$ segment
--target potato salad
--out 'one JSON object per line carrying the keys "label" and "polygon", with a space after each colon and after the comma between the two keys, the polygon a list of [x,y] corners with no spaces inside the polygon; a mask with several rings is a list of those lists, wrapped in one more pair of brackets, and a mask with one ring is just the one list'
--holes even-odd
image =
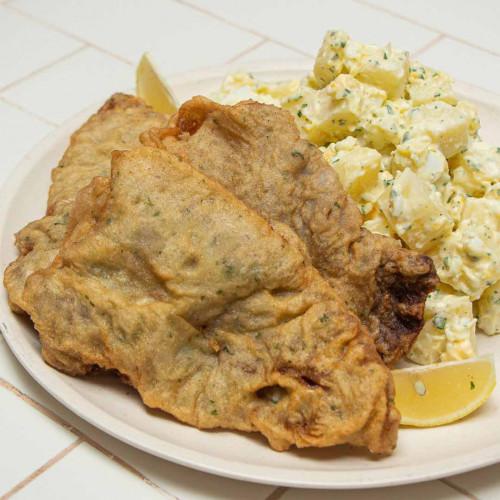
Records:
{"label": "potato salad", "polygon": [[379,47],[355,42],[344,31],[330,31],[326,35],[316,58],[312,73],[299,80],[275,83],[259,81],[247,72],[228,75],[215,97],[220,103],[231,104],[248,99],[283,107],[292,113],[304,137],[323,149],[325,158],[337,173],[344,187],[358,205],[368,230],[399,239],[402,245],[433,257],[441,283],[439,289],[427,298],[425,316],[425,325],[408,357],[419,364],[465,359],[476,354],[476,328],[488,335],[500,334],[500,148],[481,141],[477,111],[471,103],[458,98],[454,92],[452,79],[444,73],[410,59],[409,54],[391,46]]}

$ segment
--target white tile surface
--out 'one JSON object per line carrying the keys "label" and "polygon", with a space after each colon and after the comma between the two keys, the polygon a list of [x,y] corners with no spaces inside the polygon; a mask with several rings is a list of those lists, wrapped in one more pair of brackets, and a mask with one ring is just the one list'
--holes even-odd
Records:
{"label": "white tile surface", "polygon": [[61,460],[52,466],[44,473],[19,491],[15,497],[18,500],[25,499],[44,498],[54,500],[64,500],[69,498],[76,500],[115,498],[122,500],[149,499],[153,500],[171,498],[173,497],[148,484],[139,477],[133,474],[86,443],[82,443]]}
{"label": "white tile surface", "polygon": [[77,49],[81,44],[73,39],[52,31],[34,22],[0,4],[0,89]]}
{"label": "white tile surface", "polygon": [[145,0],[140,2],[133,0],[113,0],[105,2],[98,0],[48,0],[41,2],[30,0],[13,1],[13,5],[67,31],[71,32],[135,63],[146,50],[162,50],[170,59],[173,73],[222,63],[258,41],[257,37],[228,25],[171,0]]}
{"label": "white tile surface", "polygon": [[5,379],[25,393],[100,444],[115,455],[120,457],[138,470],[156,484],[179,498],[192,500],[213,499],[229,500],[236,498],[243,500],[264,499],[273,491],[275,487],[242,482],[209,475],[172,464],[131,447],[105,434],[81,419],[61,405],[32,379],[17,361],[0,335],[0,377]]}
{"label": "white tile surface", "polygon": [[474,495],[481,500],[498,500],[500,497],[500,463],[483,469],[456,476],[450,477],[449,481]]}
{"label": "white tile surface", "polygon": [[39,140],[54,128],[51,125],[42,121],[35,117],[26,113],[0,99],[0,149],[1,153],[0,172],[0,185],[1,185],[25,154],[29,152]]}
{"label": "white tile surface", "polygon": [[366,490],[346,490],[332,491],[304,490],[292,489],[287,491],[279,500],[403,500],[420,500],[424,499],[441,500],[464,500],[466,497],[440,481],[433,481],[426,483],[397,487]]}
{"label": "white tile surface", "polygon": [[181,499],[198,500],[264,500],[276,487],[227,479],[207,474],[172,464],[132,448],[108,436],[103,436],[98,439],[106,448],[122,458],[159,486]]}
{"label": "white tile surface", "polygon": [[267,41],[260,45],[256,48],[234,59],[234,62],[240,62],[244,63],[249,62],[267,60],[300,60],[307,59],[311,61],[311,68],[313,63],[313,57],[306,57],[299,52],[294,51],[276,43]]}
{"label": "white tile surface", "polygon": [[239,25],[247,27],[312,55],[316,54],[326,30],[335,28],[347,30],[357,40],[379,44],[384,44],[391,41],[398,47],[414,51],[425,45],[436,36],[435,32],[409,23],[349,0],[342,1],[318,0],[303,1],[299,0],[256,0],[249,2],[236,2],[232,0],[187,0],[186,2],[210,11]]}
{"label": "white tile surface", "polygon": [[8,90],[3,94],[6,99],[47,118],[53,122],[60,123],[93,103],[104,100],[114,92],[132,89],[134,85],[134,68],[118,60],[113,57],[92,48],[85,48],[70,57],[40,72]]}
{"label": "white tile surface", "polygon": [[456,41],[445,38],[429,49],[418,55],[418,58],[424,63],[444,71],[452,75],[455,79],[470,83],[494,92],[500,93],[500,56],[496,56]]}
{"label": "white tile surface", "polygon": [[0,496],[8,491],[59,452],[76,440],[76,436],[37,411],[10,391],[0,386]]}
{"label": "white tile surface", "polygon": [[402,2],[398,0],[367,0],[370,4],[384,8],[417,21],[437,30],[450,34],[486,49],[500,53],[500,31],[497,26],[500,16],[500,2],[496,0],[463,1],[451,0],[421,0],[414,2]]}

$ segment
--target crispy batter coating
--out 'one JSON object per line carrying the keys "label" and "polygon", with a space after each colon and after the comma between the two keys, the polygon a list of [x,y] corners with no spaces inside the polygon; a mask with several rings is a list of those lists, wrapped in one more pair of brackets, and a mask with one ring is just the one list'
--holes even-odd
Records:
{"label": "crispy batter coating", "polygon": [[82,375],[97,367],[118,370],[139,392],[147,406],[164,409],[182,421],[203,429],[222,428],[261,432],[278,451],[292,447],[321,447],[344,443],[363,446],[376,453],[390,453],[395,446],[399,415],[393,404],[393,387],[390,372],[381,360],[366,329],[310,263],[296,235],[286,225],[268,223],[220,185],[165,151],[153,148],[142,148],[113,154],[111,179],[98,177],[77,196],[63,248],[49,268],[34,273],[28,278],[23,299],[40,335],[43,356],[48,363],[69,374]]}
{"label": "crispy batter coating", "polygon": [[50,265],[57,253],[65,233],[69,214],[78,191],[85,186],[96,176],[109,176],[111,151],[129,149],[139,145],[139,135],[150,128],[166,125],[167,117],[155,112],[141,100],[133,96],[122,94],[115,94],[78,130],[72,135],[70,144],[59,164],[52,172],[52,184],[50,188],[46,216],[27,225],[16,236],[16,244],[21,256],[7,267],[4,277],[4,283],[8,291],[11,308],[16,312],[21,312],[25,309],[22,298],[24,286],[27,277],[38,269],[42,269]]}
{"label": "crispy batter coating", "polygon": [[396,240],[373,234],[361,228],[362,218],[354,202],[346,195],[334,171],[323,158],[319,149],[301,139],[292,117],[287,111],[250,101],[231,106],[219,105],[203,97],[196,97],[184,104],[173,118],[168,128],[148,132],[141,136],[142,144],[165,148],[194,165],[199,171],[218,181],[266,219],[284,223],[291,227],[305,243],[315,266],[369,329],[385,362],[391,365],[409,350],[423,324],[423,312],[426,295],[434,289],[437,279],[433,264],[430,258],[402,248]]}

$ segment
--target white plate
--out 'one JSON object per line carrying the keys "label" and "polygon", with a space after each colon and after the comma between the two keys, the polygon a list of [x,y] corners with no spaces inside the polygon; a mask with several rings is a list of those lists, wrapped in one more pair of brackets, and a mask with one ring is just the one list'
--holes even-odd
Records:
{"label": "white plate", "polygon": [[[179,423],[161,412],[148,410],[131,390],[110,377],[74,378],[62,374],[45,364],[41,359],[38,340],[29,321],[12,313],[8,307],[5,292],[2,287],[0,303],[1,323],[4,336],[17,358],[33,377],[58,400],[80,416],[109,434],[136,447],[173,462],[204,471],[234,478],[278,485],[319,488],[362,488],[403,484],[433,479],[478,468],[500,461],[500,392],[497,388],[486,405],[470,417],[456,424],[430,429],[401,429],[398,446],[391,458],[375,459],[361,451],[346,447],[317,450],[296,450],[280,453],[272,451],[258,436],[222,431],[205,432]],[[12,235],[25,224],[44,213],[50,171],[67,147],[69,135],[97,109],[96,105],[73,118],[48,137],[25,158],[5,185],[0,196],[0,256],[2,269],[17,256]],[[197,94],[207,94],[216,89],[229,66],[180,76],[169,81],[181,101]],[[460,86],[460,90],[479,106],[484,128],[483,136],[494,143],[500,129],[500,102],[498,97],[471,87]],[[272,62],[251,68],[257,77],[271,80],[292,78],[304,74],[309,64],[287,64]],[[479,346],[480,353],[495,352],[496,362],[500,367],[500,337],[488,338],[481,336]]]}

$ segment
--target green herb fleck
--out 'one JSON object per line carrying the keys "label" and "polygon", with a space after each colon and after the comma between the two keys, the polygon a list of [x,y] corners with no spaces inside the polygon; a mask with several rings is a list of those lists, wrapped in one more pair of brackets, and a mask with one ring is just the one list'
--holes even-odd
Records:
{"label": "green herb fleck", "polygon": [[293,157],[298,158],[304,159],[304,155],[299,151],[297,150],[293,150],[291,154],[292,154]]}
{"label": "green herb fleck", "polygon": [[392,180],[394,179],[384,179],[383,182],[384,186],[387,187],[392,185],[394,181]]}
{"label": "green herb fleck", "polygon": [[474,382],[472,381],[470,381],[470,390],[474,390],[475,388],[476,387]]}
{"label": "green herb fleck", "polygon": [[302,117],[302,112],[300,109],[297,113],[298,118],[299,117]]}
{"label": "green herb fleck", "polygon": [[215,415],[214,416],[218,415],[218,413],[217,409],[214,409],[211,411],[211,415]]}
{"label": "green herb fleck", "polygon": [[345,40],[344,42],[343,40],[340,44],[341,49],[342,48],[345,48],[346,44]]}
{"label": "green herb fleck", "polygon": [[235,272],[235,269],[233,265],[232,264],[224,263],[224,271],[223,271],[226,278],[230,278],[234,276]]}
{"label": "green herb fleck", "polygon": [[403,135],[402,142],[406,142],[408,139],[409,141],[410,135],[408,131]]}
{"label": "green herb fleck", "polygon": [[446,322],[446,318],[438,315],[437,315],[433,318],[432,322],[435,327],[440,330],[444,330],[445,328]]}
{"label": "green herb fleck", "polygon": [[393,108],[388,104],[387,103],[386,108],[388,113],[392,115],[394,114]]}
{"label": "green herb fleck", "polygon": [[155,217],[156,217],[160,215],[160,211],[156,211],[153,215]]}
{"label": "green herb fleck", "polygon": [[320,322],[324,324],[325,323],[326,323],[330,320],[330,316],[329,315],[325,313],[326,314],[324,314],[319,318]]}
{"label": "green herb fleck", "polygon": [[383,56],[386,61],[388,58],[387,52],[385,50],[384,52],[384,56]]}

